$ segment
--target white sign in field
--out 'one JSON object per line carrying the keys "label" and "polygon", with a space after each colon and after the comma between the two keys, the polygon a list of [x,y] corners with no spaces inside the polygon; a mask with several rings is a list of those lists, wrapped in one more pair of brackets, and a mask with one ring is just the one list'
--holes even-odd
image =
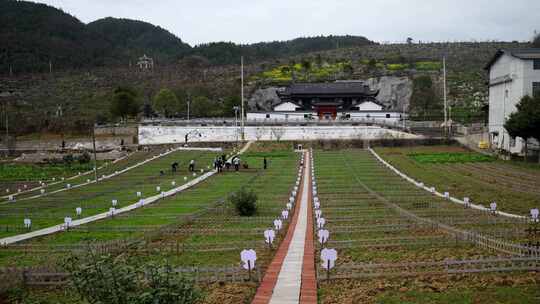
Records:
{"label": "white sign in field", "polygon": [[246,249],[241,252],[240,257],[241,255],[241,260],[243,263],[243,268],[247,270],[251,270],[255,268],[255,264],[257,257],[255,250],[251,249]]}
{"label": "white sign in field", "polygon": [[335,262],[337,259],[337,251],[334,249],[330,249],[324,248],[321,252],[321,262],[323,268],[329,270],[335,267]]}

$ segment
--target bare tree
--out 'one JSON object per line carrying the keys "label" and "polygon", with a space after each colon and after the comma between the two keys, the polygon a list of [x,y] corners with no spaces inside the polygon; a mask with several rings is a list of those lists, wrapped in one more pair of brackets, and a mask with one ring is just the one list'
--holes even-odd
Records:
{"label": "bare tree", "polygon": [[260,127],[257,127],[255,131],[255,136],[258,142],[259,141],[260,141],[263,136],[265,132],[264,128]]}
{"label": "bare tree", "polygon": [[284,127],[274,127],[273,129],[272,127],[272,132],[278,142],[279,142],[284,135],[286,131]]}

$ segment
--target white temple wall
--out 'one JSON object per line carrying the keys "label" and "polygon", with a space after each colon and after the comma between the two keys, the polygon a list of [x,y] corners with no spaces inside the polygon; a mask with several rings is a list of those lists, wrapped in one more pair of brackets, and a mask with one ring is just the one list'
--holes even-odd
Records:
{"label": "white temple wall", "polygon": [[[266,126],[262,127],[248,126],[245,129],[245,140],[260,140],[264,141],[277,140],[308,140],[331,139],[373,139],[394,138],[411,139],[422,138],[420,136],[395,130],[391,130],[375,126]],[[144,145],[161,144],[184,143],[186,133],[190,134],[188,142],[233,142],[240,139],[240,128],[219,126],[197,127],[173,126],[139,126],[139,143]]]}

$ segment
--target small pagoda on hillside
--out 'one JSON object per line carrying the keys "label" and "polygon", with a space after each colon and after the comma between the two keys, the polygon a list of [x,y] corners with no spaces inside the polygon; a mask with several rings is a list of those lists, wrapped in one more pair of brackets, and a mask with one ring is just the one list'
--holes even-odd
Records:
{"label": "small pagoda on hillside", "polygon": [[153,59],[144,54],[143,56],[138,59],[137,65],[140,69],[144,71],[148,70],[152,70],[154,67],[154,63]]}

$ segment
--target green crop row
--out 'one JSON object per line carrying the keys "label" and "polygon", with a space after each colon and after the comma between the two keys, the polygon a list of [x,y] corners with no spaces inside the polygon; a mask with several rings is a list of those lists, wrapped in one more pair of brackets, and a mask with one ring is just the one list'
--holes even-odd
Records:
{"label": "green crop row", "polygon": [[495,160],[495,158],[490,156],[477,153],[471,153],[466,152],[462,153],[415,153],[407,155],[418,162],[423,163],[456,163],[479,162],[490,162]]}

